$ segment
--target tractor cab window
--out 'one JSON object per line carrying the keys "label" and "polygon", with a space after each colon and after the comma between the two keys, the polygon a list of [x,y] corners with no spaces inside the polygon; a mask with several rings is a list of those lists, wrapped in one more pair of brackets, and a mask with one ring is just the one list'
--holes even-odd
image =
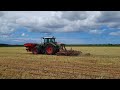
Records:
{"label": "tractor cab window", "polygon": [[44,39],[45,44],[46,43],[49,43],[49,39]]}
{"label": "tractor cab window", "polygon": [[51,41],[49,42],[55,42],[55,39],[53,38],[49,40]]}
{"label": "tractor cab window", "polygon": [[55,42],[55,38],[44,38],[44,43]]}

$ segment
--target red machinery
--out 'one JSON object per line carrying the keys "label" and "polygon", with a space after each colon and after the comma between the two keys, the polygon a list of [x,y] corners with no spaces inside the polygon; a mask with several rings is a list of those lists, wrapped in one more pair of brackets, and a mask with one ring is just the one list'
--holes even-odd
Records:
{"label": "red machinery", "polygon": [[79,55],[80,53],[81,52],[77,51],[70,49],[72,50],[68,50],[65,48],[65,44],[59,43],[56,42],[54,37],[45,37],[43,38],[44,42],[40,44],[32,43],[26,43],[25,42],[24,47],[26,47],[27,52],[32,52],[34,54],[41,54],[54,55],[54,54],[58,55],[73,56]]}
{"label": "red machinery", "polygon": [[33,43],[27,43],[23,45],[26,47],[26,50],[31,52],[32,50],[37,44]]}

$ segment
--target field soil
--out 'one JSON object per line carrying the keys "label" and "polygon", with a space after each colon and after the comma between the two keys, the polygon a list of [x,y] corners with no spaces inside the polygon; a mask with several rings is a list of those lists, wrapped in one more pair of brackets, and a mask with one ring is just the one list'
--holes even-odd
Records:
{"label": "field soil", "polygon": [[[75,56],[64,56],[48,55],[44,55],[40,54],[38,55],[34,55],[30,52],[25,51],[25,47],[0,47],[0,79],[120,79],[120,47],[85,47],[81,46],[83,47],[72,47],[73,51],[74,50],[82,51],[83,52],[83,55]],[[90,53],[90,56],[84,55],[86,53]],[[68,50],[72,48],[71,47],[67,47]]]}

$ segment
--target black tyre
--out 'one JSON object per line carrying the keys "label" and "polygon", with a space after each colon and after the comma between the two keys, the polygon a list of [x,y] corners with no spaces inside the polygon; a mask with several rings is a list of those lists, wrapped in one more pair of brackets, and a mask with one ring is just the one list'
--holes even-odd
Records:
{"label": "black tyre", "polygon": [[41,48],[40,52],[41,54],[45,54],[45,48]]}
{"label": "black tyre", "polygon": [[48,55],[54,55],[55,53],[55,47],[52,45],[47,45],[45,49],[45,53]]}
{"label": "black tyre", "polygon": [[39,54],[40,53],[38,49],[35,47],[32,49],[32,53],[35,54]]}

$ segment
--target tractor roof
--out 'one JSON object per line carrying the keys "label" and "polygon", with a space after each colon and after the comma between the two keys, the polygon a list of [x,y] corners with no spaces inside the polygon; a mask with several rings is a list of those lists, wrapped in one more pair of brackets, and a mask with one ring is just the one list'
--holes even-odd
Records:
{"label": "tractor roof", "polygon": [[54,37],[43,37],[43,39],[48,38],[56,38]]}

